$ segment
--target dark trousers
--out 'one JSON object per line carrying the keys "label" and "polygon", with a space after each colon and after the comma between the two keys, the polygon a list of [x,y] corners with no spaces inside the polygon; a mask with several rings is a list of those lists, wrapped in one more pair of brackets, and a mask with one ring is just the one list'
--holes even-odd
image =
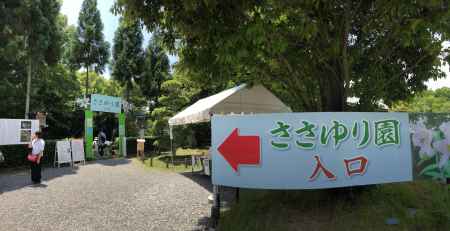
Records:
{"label": "dark trousers", "polygon": [[31,179],[33,182],[34,183],[40,183],[41,181],[41,166],[40,162],[38,165],[36,162],[31,162]]}
{"label": "dark trousers", "polygon": [[98,149],[100,157],[101,156],[105,155],[104,154],[104,149],[106,145],[104,144],[99,144]]}

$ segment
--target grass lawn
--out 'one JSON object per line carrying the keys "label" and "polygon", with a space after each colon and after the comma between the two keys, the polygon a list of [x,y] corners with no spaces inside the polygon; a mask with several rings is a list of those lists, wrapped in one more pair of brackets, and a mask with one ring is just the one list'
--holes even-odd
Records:
{"label": "grass lawn", "polygon": [[176,151],[176,156],[197,155],[206,155],[208,151],[207,149],[191,149],[177,148]]}
{"label": "grass lawn", "polygon": [[[230,210],[222,212],[219,227],[219,231],[246,230],[252,231],[303,230],[311,231],[316,230],[381,230],[385,231],[394,230],[427,230],[450,231],[450,187],[431,181],[417,181],[412,183],[387,184],[354,189],[351,194],[348,189],[325,190],[289,191],[241,190],[240,202],[232,206]],[[400,222],[396,225],[389,225],[385,224],[387,218],[395,218]]]}
{"label": "grass lawn", "polygon": [[[164,171],[181,172],[192,172],[191,163],[191,155],[203,155],[204,152],[207,152],[207,150],[201,149],[177,149],[175,158],[174,159],[174,164],[172,164],[172,159],[170,153],[165,153],[162,155],[151,158],[146,159],[143,164],[144,164],[146,168],[155,169]],[[200,164],[194,165],[194,171],[199,171],[202,169]],[[186,169],[185,161],[187,161],[187,167]],[[137,159],[134,160],[143,163]]]}

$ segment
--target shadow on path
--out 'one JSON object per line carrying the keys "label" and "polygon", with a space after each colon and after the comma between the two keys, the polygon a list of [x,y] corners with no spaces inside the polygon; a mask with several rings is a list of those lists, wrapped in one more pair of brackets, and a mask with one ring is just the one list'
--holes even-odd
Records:
{"label": "shadow on path", "polygon": [[192,172],[194,173],[188,172],[180,173],[180,175],[182,175],[187,178],[191,180],[197,184],[208,190],[211,194],[213,190],[211,179],[211,177],[209,176],[204,175],[199,172]]}
{"label": "shadow on path", "polygon": [[122,158],[119,158],[115,159],[101,159],[87,163],[90,164],[99,164],[107,166],[112,166],[125,165],[130,163],[131,161],[130,159]]}
{"label": "shadow on path", "polygon": [[[30,169],[24,169],[19,171],[14,171],[13,173],[3,172],[0,175],[0,193],[17,190],[21,188],[30,186],[37,187],[44,187],[45,184],[37,185],[32,185],[30,177]],[[78,164],[73,167],[49,168],[43,168],[42,173],[42,180],[44,183],[52,180],[59,177],[64,177],[62,176],[77,174],[79,168],[83,166],[83,165]],[[115,166],[129,164],[132,160],[120,158],[122,159],[108,159],[86,162],[86,165],[100,164],[101,165],[114,167]]]}
{"label": "shadow on path", "polygon": [[[35,187],[46,187],[46,185],[44,184],[32,185],[30,177],[30,170],[24,170],[10,174],[6,173],[0,174],[0,193],[17,190],[21,188],[30,186]],[[73,168],[69,167],[53,168],[47,168],[43,169],[42,174],[42,181],[46,182],[62,176],[76,174],[78,170],[77,165]]]}
{"label": "shadow on path", "polygon": [[[213,186],[212,184],[211,177],[201,174],[201,172],[193,172],[195,173],[188,172],[183,173],[178,173],[191,180],[195,183],[201,186],[207,190],[212,194],[213,190]],[[221,186],[220,189],[220,196],[222,201],[221,204],[223,208],[229,208],[236,200],[236,188]],[[202,228],[191,230],[194,231],[200,231],[207,230],[212,224],[211,217],[202,217],[197,220],[197,225]],[[210,205],[212,206],[212,201],[210,201]]]}

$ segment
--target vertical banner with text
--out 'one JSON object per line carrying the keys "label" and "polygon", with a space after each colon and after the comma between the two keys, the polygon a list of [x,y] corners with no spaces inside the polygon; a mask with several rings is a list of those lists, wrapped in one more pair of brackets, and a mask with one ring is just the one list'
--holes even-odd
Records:
{"label": "vertical banner with text", "polygon": [[126,156],[126,149],[125,132],[125,113],[120,113],[119,116],[119,151],[120,155],[125,156]]}
{"label": "vertical banner with text", "polygon": [[93,152],[93,112],[89,110],[85,110],[85,149],[86,159],[89,160],[95,159]]}

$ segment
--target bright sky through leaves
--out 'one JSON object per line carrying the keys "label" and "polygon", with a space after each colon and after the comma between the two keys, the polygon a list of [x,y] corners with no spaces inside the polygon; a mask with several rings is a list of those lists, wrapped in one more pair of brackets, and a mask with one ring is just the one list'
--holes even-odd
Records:
{"label": "bright sky through leaves", "polygon": [[[104,32],[105,40],[109,42],[112,48],[114,34],[118,26],[119,21],[119,17],[112,14],[110,10],[115,0],[97,0],[97,6],[100,12],[102,21],[104,25]],[[61,9],[61,13],[67,16],[69,26],[70,25],[77,25],[79,13],[83,0],[64,0]],[[145,30],[143,30],[144,38],[144,47],[147,47],[150,34]],[[171,64],[172,64],[178,61],[178,57],[169,55],[169,60]],[[110,79],[110,71],[108,67],[103,75]]]}
{"label": "bright sky through leaves", "polygon": [[[99,0],[98,3],[98,7],[101,14],[102,21],[104,25],[104,32],[105,38],[111,45],[114,35],[114,33],[118,26],[118,21],[119,17],[112,14],[110,10],[115,0]],[[67,15],[69,24],[76,25],[78,21],[78,17],[81,6],[83,0],[64,0],[61,8],[61,12],[66,15]],[[438,88],[445,87],[450,87],[450,76],[449,67],[450,66],[446,65],[441,68],[445,71],[447,78],[435,81],[430,79],[426,84],[428,88],[434,90]],[[146,46],[150,37],[149,33],[143,30],[144,34],[144,46]],[[169,55],[169,59],[171,64],[172,64],[178,60],[178,57]],[[110,73],[109,68],[105,74],[109,79]]]}

